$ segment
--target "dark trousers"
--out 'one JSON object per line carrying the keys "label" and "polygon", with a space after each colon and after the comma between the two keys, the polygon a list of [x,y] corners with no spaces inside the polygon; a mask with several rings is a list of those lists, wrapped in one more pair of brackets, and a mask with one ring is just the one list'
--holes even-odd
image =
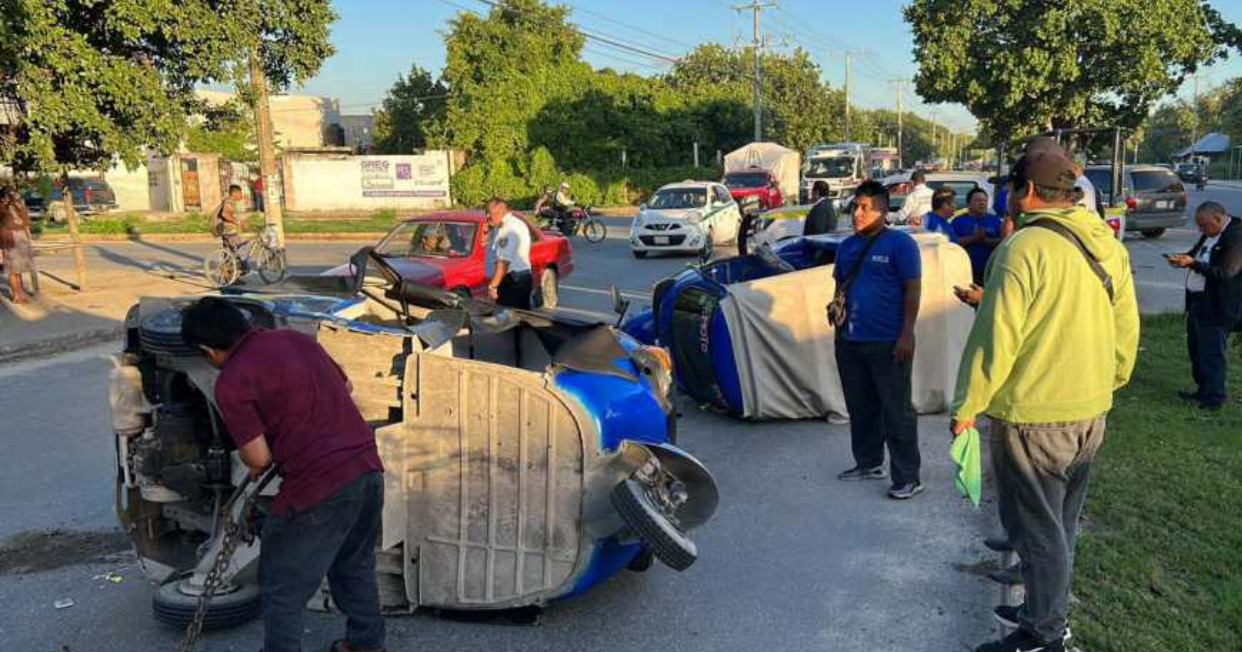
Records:
{"label": "dark trousers", "polygon": [[263,527],[259,572],[265,635],[263,652],[300,652],[306,604],[319,588],[326,573],[334,604],[347,616],[346,641],[355,649],[376,649],[384,646],[386,634],[381,612],[375,568],[375,551],[380,533],[383,498],[383,475],[373,472],[364,474],[325,500],[303,511],[291,511],[281,516],[269,518]]}
{"label": "dark trousers", "polygon": [[530,309],[533,290],[533,276],[530,271],[524,272],[511,272],[505,275],[497,289],[498,295],[497,304],[503,306],[522,309]]}
{"label": "dark trousers", "polygon": [[917,416],[912,403],[912,360],[900,365],[893,358],[894,342],[851,342],[838,337],[835,343],[836,360],[850,417],[851,440],[855,463],[862,467],[883,466],[884,450],[887,444],[893,486],[919,481],[921,460],[918,443]]}
{"label": "dark trousers", "polygon": [[1000,510],[1009,538],[1022,558],[1022,573],[1026,596],[1025,611],[1019,616],[1022,628],[1044,641],[1060,640],[1067,625],[1069,598],[1072,582],[1077,525],[1088,490],[1091,465],[1103,441],[1106,424],[1105,415],[1082,421],[1019,424],[993,419],[992,439],[1001,449],[997,478]]}
{"label": "dark trousers", "polygon": [[1207,309],[1205,292],[1188,292],[1186,296],[1188,352],[1191,364],[1192,377],[1203,402],[1210,404],[1223,404],[1227,398],[1226,388],[1227,376],[1227,348],[1229,328],[1208,322],[1204,314]]}

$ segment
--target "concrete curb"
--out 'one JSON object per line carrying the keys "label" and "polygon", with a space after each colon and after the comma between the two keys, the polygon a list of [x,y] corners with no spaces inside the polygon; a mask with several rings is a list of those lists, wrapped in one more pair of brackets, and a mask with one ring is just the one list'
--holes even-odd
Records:
{"label": "concrete curb", "polygon": [[0,343],[0,364],[6,364],[36,357],[58,355],[97,344],[118,340],[124,332],[124,326],[119,324],[115,326],[50,337],[39,340],[9,345]]}

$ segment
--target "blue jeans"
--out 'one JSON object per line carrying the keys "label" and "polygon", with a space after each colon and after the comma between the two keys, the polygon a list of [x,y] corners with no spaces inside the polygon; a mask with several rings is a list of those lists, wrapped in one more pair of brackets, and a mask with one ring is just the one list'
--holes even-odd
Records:
{"label": "blue jeans", "polygon": [[375,472],[362,475],[333,495],[303,511],[290,511],[278,517],[270,517],[263,527],[259,570],[265,635],[263,652],[300,652],[306,604],[319,588],[326,573],[334,602],[347,618],[345,639],[352,648],[363,650],[378,649],[384,647],[386,632],[381,612],[375,568],[375,551],[380,533],[383,501],[383,475]]}

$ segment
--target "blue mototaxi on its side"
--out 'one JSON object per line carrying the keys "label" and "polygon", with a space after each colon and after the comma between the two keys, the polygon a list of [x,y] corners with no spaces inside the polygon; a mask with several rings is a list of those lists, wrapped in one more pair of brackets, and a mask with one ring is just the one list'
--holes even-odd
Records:
{"label": "blue mototaxi on its side", "polygon": [[837,248],[849,233],[787,239],[773,248],[761,247],[754,253],[722,259],[686,269],[657,283],[653,291],[652,308],[627,320],[622,329],[641,343],[667,348],[672,354],[677,388],[699,401],[740,417],[745,410],[733,343],[727,322],[719,305],[728,293],[726,286],[833,263]]}
{"label": "blue mototaxi on its side", "polygon": [[[315,337],[353,380],[355,402],[375,431],[386,473],[386,500],[377,570],[385,612],[407,613],[421,607],[455,611],[495,611],[538,606],[587,591],[623,569],[645,570],[656,559],[679,571],[691,566],[698,550],[686,532],[711,520],[719,500],[715,482],[703,464],[677,446],[670,360],[664,350],[642,344],[613,327],[552,312],[509,310],[403,280],[377,254],[365,251],[355,258],[355,278],[300,277],[266,288],[263,293],[231,292],[224,294],[258,326],[296,329]],[[193,617],[199,593],[222,545],[223,523],[233,516],[226,498],[246,485],[246,475],[213,401],[215,371],[180,339],[180,305],[174,300],[155,299],[135,305],[127,319],[127,345],[109,379],[117,446],[117,515],[135,545],[142,568],[160,585],[153,598],[156,619],[181,627]],[[254,616],[260,605],[252,571],[262,537],[253,537],[239,545],[208,612],[208,627],[229,627]],[[333,608],[326,586],[313,604]]]}

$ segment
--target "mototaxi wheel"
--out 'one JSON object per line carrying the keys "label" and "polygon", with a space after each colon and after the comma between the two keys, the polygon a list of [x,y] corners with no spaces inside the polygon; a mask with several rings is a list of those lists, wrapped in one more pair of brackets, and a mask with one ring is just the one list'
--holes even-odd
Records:
{"label": "mototaxi wheel", "polygon": [[[261,591],[257,583],[242,583],[235,586],[230,591],[214,594],[208,603],[203,630],[219,630],[239,626],[255,618],[261,611]],[[188,574],[182,574],[160,586],[153,594],[152,603],[154,617],[157,621],[178,628],[185,628],[195,617],[198,604],[198,596],[189,594],[181,590],[183,582],[187,581]]]}
{"label": "mototaxi wheel", "polygon": [[678,526],[674,524],[652,496],[647,484],[640,480],[630,477],[616,485],[610,495],[611,503],[626,524],[642,542],[662,563],[677,571],[685,571],[697,560],[697,547]]}

